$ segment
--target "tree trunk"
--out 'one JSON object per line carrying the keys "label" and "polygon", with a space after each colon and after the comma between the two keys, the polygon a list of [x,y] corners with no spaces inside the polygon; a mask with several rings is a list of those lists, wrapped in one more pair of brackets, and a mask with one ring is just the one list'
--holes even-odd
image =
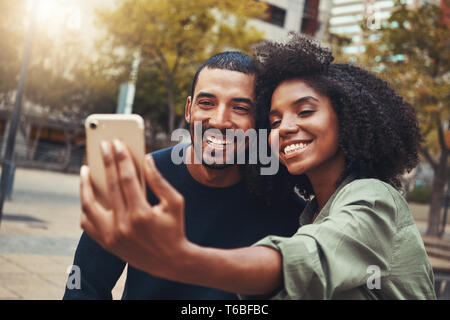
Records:
{"label": "tree trunk", "polygon": [[168,134],[170,137],[170,134],[174,131],[175,121],[175,105],[174,98],[173,85],[173,81],[171,76],[167,76],[166,81],[166,88],[168,100],[168,107],[169,111],[168,118]]}
{"label": "tree trunk", "polygon": [[178,122],[178,127],[176,128],[185,128],[186,124],[185,116],[184,118],[183,116],[180,120],[179,124]]}
{"label": "tree trunk", "polygon": [[441,160],[434,172],[433,184],[432,187],[431,202],[428,219],[428,227],[426,233],[427,235],[431,235],[438,236],[440,232],[441,215],[442,207],[445,195],[444,193],[448,175],[447,157],[445,151],[441,156]]}
{"label": "tree trunk", "polygon": [[448,179],[447,190],[445,195],[444,204],[444,211],[443,216],[442,227],[440,231],[440,235],[441,237],[444,236],[446,229],[447,222],[448,216],[448,209],[450,205],[450,179]]}
{"label": "tree trunk", "polygon": [[30,160],[34,160],[37,147],[39,143],[40,137],[40,135],[42,128],[47,121],[49,116],[49,111],[46,111],[42,116],[39,121],[35,124],[37,125],[35,136],[33,141],[31,141],[31,134],[33,131],[33,122],[30,122],[30,134],[28,135],[29,145],[30,147],[27,154],[27,159]]}
{"label": "tree trunk", "polygon": [[63,164],[62,167],[64,172],[68,171],[70,165],[72,146],[72,141],[74,134],[73,134],[69,132],[65,131],[66,141],[66,151]]}
{"label": "tree trunk", "polygon": [[22,134],[25,139],[27,151],[27,155],[28,157],[28,152],[31,146],[30,145],[30,140],[29,138],[31,130],[31,124],[25,119],[24,121],[20,121],[19,128]]}
{"label": "tree trunk", "polygon": [[[28,160],[34,160],[34,157],[38,143],[42,126],[40,123],[36,131],[36,134],[33,141],[29,141],[29,143],[30,149],[28,150],[27,157]],[[31,137],[28,139],[31,140]],[[32,130],[29,131],[32,132]]]}

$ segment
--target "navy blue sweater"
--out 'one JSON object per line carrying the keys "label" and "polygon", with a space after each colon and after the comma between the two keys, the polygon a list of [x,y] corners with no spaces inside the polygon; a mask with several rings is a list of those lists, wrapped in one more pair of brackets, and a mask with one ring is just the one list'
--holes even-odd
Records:
{"label": "navy blue sweater", "polygon": [[[185,215],[186,235],[189,240],[203,246],[222,248],[236,248],[250,245],[270,234],[285,236],[291,236],[298,229],[298,219],[304,204],[299,198],[293,196],[292,201],[281,207],[270,209],[251,199],[243,182],[224,188],[214,188],[205,186],[194,180],[189,173],[185,164],[175,165],[171,160],[171,148],[153,152],[154,161],[164,177],[185,197]],[[111,291],[122,273],[126,263],[101,247],[87,235],[83,233],[75,253],[74,264],[81,268],[81,289],[66,289],[63,299],[112,299]],[[126,283],[122,299],[236,299],[236,295],[226,292],[214,289],[180,283],[158,278],[128,266]],[[159,202],[149,190],[148,197],[150,204]]]}

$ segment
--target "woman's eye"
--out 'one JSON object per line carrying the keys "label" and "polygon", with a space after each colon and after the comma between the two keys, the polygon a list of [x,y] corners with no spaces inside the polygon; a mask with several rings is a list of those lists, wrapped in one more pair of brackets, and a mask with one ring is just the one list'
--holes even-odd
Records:
{"label": "woman's eye", "polygon": [[300,112],[297,114],[300,116],[307,116],[315,112],[314,110],[304,110]]}
{"label": "woman's eye", "polygon": [[272,129],[276,128],[281,122],[280,120],[276,120],[272,122],[271,123],[270,125]]}

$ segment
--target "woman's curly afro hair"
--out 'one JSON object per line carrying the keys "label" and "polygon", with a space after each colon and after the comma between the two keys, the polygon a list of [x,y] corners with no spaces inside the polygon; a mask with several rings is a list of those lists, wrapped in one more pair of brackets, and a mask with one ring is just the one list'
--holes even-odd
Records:
{"label": "woman's curly afro hair", "polygon": [[[339,126],[339,147],[345,156],[345,170],[337,183],[341,182],[347,175],[352,174],[359,178],[375,178],[388,183],[397,188],[401,187],[399,176],[415,167],[418,162],[418,150],[421,139],[420,131],[414,109],[384,81],[366,70],[350,64],[330,64],[334,59],[331,52],[312,39],[302,35],[292,34],[288,43],[261,42],[255,49],[255,57],[257,61],[259,72],[256,86],[258,127],[270,129],[268,118],[272,95],[277,86],[288,79],[300,79],[320,94],[329,98],[338,118]],[[281,172],[273,179],[296,186],[302,195],[308,198],[314,192],[305,174],[295,177],[288,174],[283,166]]]}

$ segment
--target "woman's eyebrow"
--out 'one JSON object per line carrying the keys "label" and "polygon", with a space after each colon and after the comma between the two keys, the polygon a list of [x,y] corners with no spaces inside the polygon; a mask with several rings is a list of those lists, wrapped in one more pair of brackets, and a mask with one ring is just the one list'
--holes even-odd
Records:
{"label": "woman's eyebrow", "polygon": [[269,117],[276,114],[279,114],[278,110],[274,109],[275,110],[271,110],[269,113]]}
{"label": "woman's eyebrow", "polygon": [[312,96],[305,96],[307,97],[303,97],[293,102],[292,105],[295,105],[304,103],[312,100],[313,101],[318,102],[320,101],[316,98]]}
{"label": "woman's eyebrow", "polygon": [[[306,102],[311,101],[319,102],[320,101],[316,98],[312,96],[307,96],[298,99],[293,102],[292,105],[296,105],[301,104]],[[270,111],[268,116],[270,117],[271,116],[279,113],[278,110],[274,109]]]}

